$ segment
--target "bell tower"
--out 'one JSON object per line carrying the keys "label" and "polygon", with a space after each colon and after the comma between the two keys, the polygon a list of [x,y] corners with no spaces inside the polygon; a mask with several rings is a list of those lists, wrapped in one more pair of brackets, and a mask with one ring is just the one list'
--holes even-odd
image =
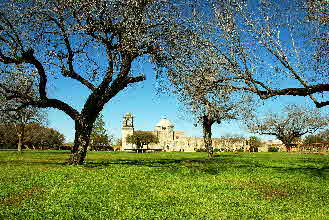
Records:
{"label": "bell tower", "polygon": [[132,135],[134,132],[134,123],[133,119],[134,119],[133,115],[131,113],[127,113],[123,116],[122,133],[122,145],[120,150],[122,151],[127,148],[132,148],[132,145],[128,144],[126,140],[126,139],[128,135]]}

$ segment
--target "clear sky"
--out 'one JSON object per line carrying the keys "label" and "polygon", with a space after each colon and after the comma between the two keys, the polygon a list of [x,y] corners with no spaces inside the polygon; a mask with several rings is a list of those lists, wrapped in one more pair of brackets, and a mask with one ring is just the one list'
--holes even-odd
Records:
{"label": "clear sky", "polygon": [[[130,112],[135,116],[134,124],[136,130],[153,130],[156,123],[164,116],[175,124],[175,130],[185,131],[187,136],[202,136],[202,128],[194,126],[195,122],[183,112],[181,106],[174,95],[166,94],[157,94],[157,88],[159,85],[155,79],[155,75],[150,65],[147,65],[142,68],[146,75],[146,80],[138,84],[133,85],[121,92],[108,103],[103,110],[106,127],[109,133],[117,137],[121,137],[121,128],[122,118],[125,113]],[[54,81],[49,89],[50,95],[65,101],[74,106],[76,109],[81,110],[84,103],[89,93],[90,92],[78,83],[69,79],[59,79]],[[74,140],[74,121],[64,113],[58,110],[50,109],[48,116],[49,122],[48,126],[54,128],[64,134],[68,143]],[[313,106],[307,98],[283,96],[259,102],[256,109],[259,114],[270,111],[277,111],[287,104],[301,103]],[[213,126],[213,136],[218,137],[229,134],[235,134],[247,137],[252,136],[243,127],[243,123],[236,121],[232,121]],[[266,136],[262,136],[261,139],[274,139],[274,137]],[[328,111],[327,107],[321,111]]]}
{"label": "clear sky", "polygon": [[[106,105],[103,111],[106,127],[109,133],[117,137],[121,137],[121,130],[122,118],[125,113],[130,112],[135,116],[135,129],[140,130],[153,130],[156,123],[164,116],[175,124],[175,130],[185,131],[187,136],[202,136],[202,127],[194,127],[195,121],[190,120],[193,117],[184,117],[186,113],[183,112],[181,107],[174,96],[169,94],[162,94],[158,95],[156,89],[158,85],[151,65],[147,64],[142,64],[137,68],[133,69],[134,72],[139,71],[145,73],[147,80],[129,87],[121,92]],[[61,78],[52,82],[48,89],[51,97],[58,98],[68,103],[80,111],[89,94],[88,90],[73,80]],[[285,104],[304,104],[314,107],[309,98],[281,96],[263,101],[259,101],[256,111],[260,114],[270,111],[278,112]],[[54,128],[64,134],[68,143],[74,140],[74,121],[62,112],[57,110],[51,109],[49,112],[49,127]],[[243,127],[242,122],[233,121],[232,121],[213,126],[213,137],[220,137],[228,134],[241,135],[247,137],[252,136]],[[290,84],[291,80],[283,78],[281,84],[288,87],[293,86],[297,84]],[[104,54],[98,53],[96,49],[96,56],[100,63]],[[329,106],[320,109],[329,112]],[[262,137],[266,139],[275,137]]]}

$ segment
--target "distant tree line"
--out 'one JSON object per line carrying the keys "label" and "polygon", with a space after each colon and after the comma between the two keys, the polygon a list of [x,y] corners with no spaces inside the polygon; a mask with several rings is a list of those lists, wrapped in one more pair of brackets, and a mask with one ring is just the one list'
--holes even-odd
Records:
{"label": "distant tree line", "polygon": [[[55,129],[44,126],[37,123],[30,123],[25,125],[24,134],[22,137],[22,147],[30,149],[46,149],[55,146],[64,144],[65,139],[64,135],[59,132]],[[9,148],[16,149],[19,141],[19,137],[17,133],[16,128],[14,124],[10,123],[11,124],[0,124],[0,148]]]}

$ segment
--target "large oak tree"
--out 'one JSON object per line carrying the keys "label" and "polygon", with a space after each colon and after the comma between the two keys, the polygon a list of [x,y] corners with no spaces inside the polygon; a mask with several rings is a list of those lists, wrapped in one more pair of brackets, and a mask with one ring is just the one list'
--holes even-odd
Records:
{"label": "large oak tree", "polygon": [[[0,83],[0,92],[6,94],[7,100],[14,99],[24,106],[34,106],[42,108],[53,108],[61,110],[71,117],[75,123],[75,138],[69,162],[71,164],[80,164],[84,161],[94,122],[106,103],[128,86],[144,80],[146,75],[132,71],[132,66],[139,62],[153,62],[159,71],[171,57],[173,52],[189,54],[188,47],[195,46],[188,43],[193,39],[192,26],[187,24],[189,14],[185,12],[189,1],[141,0],[64,0],[49,0],[21,1],[9,0],[0,4],[0,60],[1,80],[6,76],[15,79],[21,78],[19,72],[29,76],[35,76],[38,92],[38,96],[32,96],[23,89],[14,87],[5,83]],[[55,84],[54,78],[65,77],[78,82],[91,92],[81,110],[74,108],[72,104],[51,96],[48,91],[51,83]]]}

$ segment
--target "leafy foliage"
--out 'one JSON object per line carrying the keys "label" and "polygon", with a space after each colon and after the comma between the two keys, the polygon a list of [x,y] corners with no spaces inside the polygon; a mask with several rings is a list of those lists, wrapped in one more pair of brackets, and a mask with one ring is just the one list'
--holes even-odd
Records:
{"label": "leafy foliage", "polygon": [[[54,129],[43,126],[37,123],[30,123],[25,126],[25,131],[24,136],[22,139],[22,145],[28,148],[39,149],[43,149],[50,148],[57,145],[61,145],[64,143],[65,139],[64,135]],[[19,139],[15,129],[14,125],[10,124],[0,124],[0,134],[2,138],[2,142],[1,143],[3,147],[14,146],[18,143]]]}
{"label": "leafy foliage", "polygon": [[318,135],[322,138],[324,142],[329,142],[329,129],[325,129],[327,130],[324,130],[318,133]]}
{"label": "leafy foliage", "polygon": [[273,147],[269,147],[268,149],[268,152],[278,152],[279,150],[279,148],[277,147],[271,146]]}
{"label": "leafy foliage", "polygon": [[65,139],[64,135],[54,129],[46,127],[36,123],[32,123],[27,126],[25,140],[23,140],[24,144],[32,148],[39,148],[41,149],[46,148],[50,148],[57,145],[57,146],[60,145],[64,144],[65,140]]}
{"label": "leafy foliage", "polygon": [[101,113],[97,118],[93,126],[93,127],[90,138],[91,145],[91,149],[95,149],[96,145],[99,149],[99,147],[104,146],[109,146],[113,144],[112,141],[113,137],[109,135],[108,135],[107,131],[105,127],[104,117]]}
{"label": "leafy foliage", "polygon": [[[17,136],[18,138],[17,148],[19,153],[22,149],[22,143],[25,137],[26,127],[29,123],[34,123],[45,124],[47,116],[46,112],[41,109],[35,107],[29,106],[22,107],[18,101],[14,99],[12,100],[7,100],[4,95],[1,95],[0,104],[0,123],[2,123],[9,128],[13,128],[17,133],[11,136]],[[12,144],[13,140],[11,141],[6,141],[5,144]],[[10,130],[9,133],[13,132],[13,130]]]}
{"label": "leafy foliage", "polygon": [[158,139],[153,133],[145,131],[133,131],[135,132],[131,135],[128,135],[127,138],[127,143],[136,144],[138,148],[143,148],[144,145],[148,145],[147,146],[151,143],[158,143],[159,141]]}
{"label": "leafy foliage", "polygon": [[329,141],[329,129],[326,129],[326,130],[319,132],[316,134],[306,136],[303,141],[304,143],[304,144],[308,145],[316,143],[328,143]]}
{"label": "leafy foliage", "polygon": [[305,137],[303,141],[304,144],[309,145],[316,143],[319,143],[324,142],[324,139],[321,137],[317,135],[309,135]]}

